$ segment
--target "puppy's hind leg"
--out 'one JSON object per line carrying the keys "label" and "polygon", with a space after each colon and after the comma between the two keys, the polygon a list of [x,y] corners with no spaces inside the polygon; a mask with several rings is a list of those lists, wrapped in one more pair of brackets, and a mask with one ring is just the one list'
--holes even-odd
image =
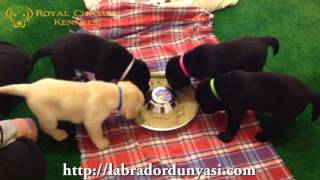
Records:
{"label": "puppy's hind leg", "polygon": [[264,130],[256,135],[256,139],[260,142],[266,142],[266,141],[274,139],[284,134],[284,132],[288,129],[290,125],[294,120],[296,116],[297,115],[290,114],[290,111],[282,111],[284,112],[280,112],[273,114],[271,121],[268,127]]}
{"label": "puppy's hind leg", "polygon": [[103,136],[102,125],[103,122],[109,114],[105,115],[100,115],[102,116],[97,115],[89,117],[84,120],[84,125],[86,129],[87,130],[91,140],[95,145],[97,148],[101,150],[107,148],[109,145],[109,140]]}
{"label": "puppy's hind leg", "polygon": [[53,116],[49,114],[43,114],[35,113],[40,123],[40,127],[44,132],[48,134],[56,140],[59,141],[61,141],[67,138],[68,136],[67,132],[63,130],[57,128],[57,125],[58,119]]}
{"label": "puppy's hind leg", "polygon": [[302,99],[292,98],[288,98],[289,100],[284,104],[278,110],[272,114],[272,118],[269,126],[264,130],[256,135],[256,139],[261,142],[263,142],[274,139],[284,134],[285,132],[289,127],[298,115],[303,112],[307,104],[307,101]]}

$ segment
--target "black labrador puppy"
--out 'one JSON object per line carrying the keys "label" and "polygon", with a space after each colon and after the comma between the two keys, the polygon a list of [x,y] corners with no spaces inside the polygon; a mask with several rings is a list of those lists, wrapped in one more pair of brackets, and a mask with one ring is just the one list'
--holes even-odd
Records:
{"label": "black labrador puppy", "polygon": [[261,73],[263,72],[250,73],[242,71],[234,71],[218,76],[214,79],[206,80],[200,83],[196,92],[196,99],[199,104],[201,109],[206,113],[212,113],[221,110],[225,110],[228,116],[228,121],[226,131],[219,134],[218,138],[224,142],[227,142],[233,139],[240,127],[241,122],[244,117],[245,110],[250,109],[259,112],[268,112],[272,114],[272,118],[269,126],[260,133],[256,135],[256,139],[261,142],[264,142],[270,139],[271,140],[284,132],[297,116],[303,112],[309,102],[313,104],[312,120],[314,121],[318,118],[320,111],[320,95],[314,92],[296,78],[287,75],[274,73]]}
{"label": "black labrador puppy", "polygon": [[[29,56],[21,49],[12,44],[5,42],[0,42],[0,86],[5,86],[5,85],[22,83],[26,82],[27,79],[32,69],[28,69],[27,67],[30,60]],[[11,111],[15,106],[22,98],[13,96],[5,95],[0,95],[0,119]]]}
{"label": "black labrador puppy", "polygon": [[[55,70],[55,75],[57,79],[72,80],[75,74],[75,69],[94,73],[97,80],[110,81],[114,79],[118,80],[125,80],[130,81],[136,85],[144,93],[148,92],[149,86],[150,73],[146,64],[142,60],[134,59],[133,55],[125,48],[116,42],[105,40],[96,36],[84,33],[70,33],[63,36],[48,46],[39,50],[32,56],[30,66],[32,66],[36,63],[38,59],[46,56],[50,56]],[[121,79],[125,72],[128,72],[123,79]]]}
{"label": "black labrador puppy", "polygon": [[238,39],[217,44],[204,44],[197,47],[186,53],[182,56],[177,56],[170,59],[167,64],[165,75],[170,86],[175,89],[180,89],[190,84],[190,76],[198,79],[202,79],[210,77],[214,77],[218,74],[225,73],[234,70],[242,70],[250,72],[261,72],[266,62],[267,56],[267,50],[270,45],[273,49],[273,55],[277,54],[279,47],[279,43],[277,39],[273,37],[265,36],[267,37],[245,37]]}

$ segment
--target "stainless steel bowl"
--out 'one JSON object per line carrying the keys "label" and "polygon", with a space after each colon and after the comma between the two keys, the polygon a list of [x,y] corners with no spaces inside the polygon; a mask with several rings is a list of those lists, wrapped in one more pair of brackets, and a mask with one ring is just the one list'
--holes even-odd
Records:
{"label": "stainless steel bowl", "polygon": [[141,110],[137,118],[135,119],[136,123],[145,128],[156,131],[168,131],[177,129],[182,127],[189,123],[194,117],[197,113],[198,109],[198,105],[195,100],[194,94],[194,90],[191,88],[185,88],[179,91],[173,91],[169,86],[166,80],[163,72],[158,73],[152,73],[150,83],[151,90],[146,94],[146,104]]}
{"label": "stainless steel bowl", "polygon": [[147,109],[154,112],[159,113],[165,114],[171,112],[176,106],[176,98],[174,93],[172,89],[168,87],[165,87],[161,86],[155,88],[150,91],[149,91],[147,96],[148,98],[146,106]]}

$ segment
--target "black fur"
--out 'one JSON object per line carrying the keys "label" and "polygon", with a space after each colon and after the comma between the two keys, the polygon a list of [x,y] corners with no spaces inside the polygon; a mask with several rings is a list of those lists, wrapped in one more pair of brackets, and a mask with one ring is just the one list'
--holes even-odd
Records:
{"label": "black fur", "polygon": [[[270,45],[273,49],[273,55],[277,54],[279,47],[279,43],[276,38],[267,36],[262,38],[250,37],[245,37],[235,40],[229,41],[214,45],[215,44],[206,44],[199,46],[188,52],[184,56],[184,65],[191,76],[195,78],[202,79],[209,77],[214,77],[219,74],[225,73],[234,70],[242,70],[250,72],[261,72],[266,62],[267,56],[267,49]],[[177,56],[170,59],[166,68],[166,78],[170,86],[175,89],[180,89],[190,84],[190,79],[186,76],[184,74],[180,68],[179,61],[180,56]]]}
{"label": "black fur", "polygon": [[[27,66],[30,60],[27,54],[23,51],[17,47],[9,43],[0,41],[0,86],[3,86],[11,84],[24,83],[27,79],[30,73],[31,69],[27,69]],[[13,96],[5,95],[0,95],[0,119],[11,111],[15,106],[22,98]]]}
{"label": "black fur", "polygon": [[[121,76],[133,58],[133,55],[125,48],[116,42],[108,41],[93,35],[82,33],[70,33],[65,35],[50,45],[37,51],[32,57],[30,67],[31,67],[36,63],[38,59],[46,56],[50,56],[55,70],[55,75],[57,79],[71,80],[74,76],[74,70],[77,69],[81,71],[88,71],[94,73],[97,80],[110,81],[114,79],[119,80]],[[144,93],[148,92],[149,86],[150,73],[146,64],[141,60],[136,60],[132,68],[125,79],[132,82],[139,87],[140,90]]]}
{"label": "black fur", "polygon": [[314,92],[296,78],[287,75],[274,73],[263,73],[259,72],[255,73],[250,73],[242,71],[234,71],[217,76],[214,83],[217,93],[221,100],[220,102],[212,93],[210,89],[210,80],[206,80],[201,82],[196,92],[196,99],[199,104],[201,109],[206,113],[212,113],[221,110],[225,110],[228,116],[228,121],[226,131],[219,134],[219,138],[225,142],[232,140],[239,128],[242,120],[244,117],[245,110],[250,109],[259,112],[268,112],[272,114],[272,118],[269,126],[256,136],[257,140],[263,142],[269,139],[271,140],[284,132],[298,115],[302,113],[310,101],[313,105],[312,120],[314,121],[319,117],[320,109],[320,95]]}

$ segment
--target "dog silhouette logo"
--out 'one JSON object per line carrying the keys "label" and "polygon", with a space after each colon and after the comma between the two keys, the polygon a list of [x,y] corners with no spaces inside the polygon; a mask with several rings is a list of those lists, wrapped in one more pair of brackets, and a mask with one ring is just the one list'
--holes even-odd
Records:
{"label": "dog silhouette logo", "polygon": [[27,23],[33,16],[33,11],[28,7],[25,8],[23,12],[23,9],[22,11],[17,9],[13,9],[11,6],[6,12],[5,14],[6,16],[13,25],[14,28],[25,28]]}

